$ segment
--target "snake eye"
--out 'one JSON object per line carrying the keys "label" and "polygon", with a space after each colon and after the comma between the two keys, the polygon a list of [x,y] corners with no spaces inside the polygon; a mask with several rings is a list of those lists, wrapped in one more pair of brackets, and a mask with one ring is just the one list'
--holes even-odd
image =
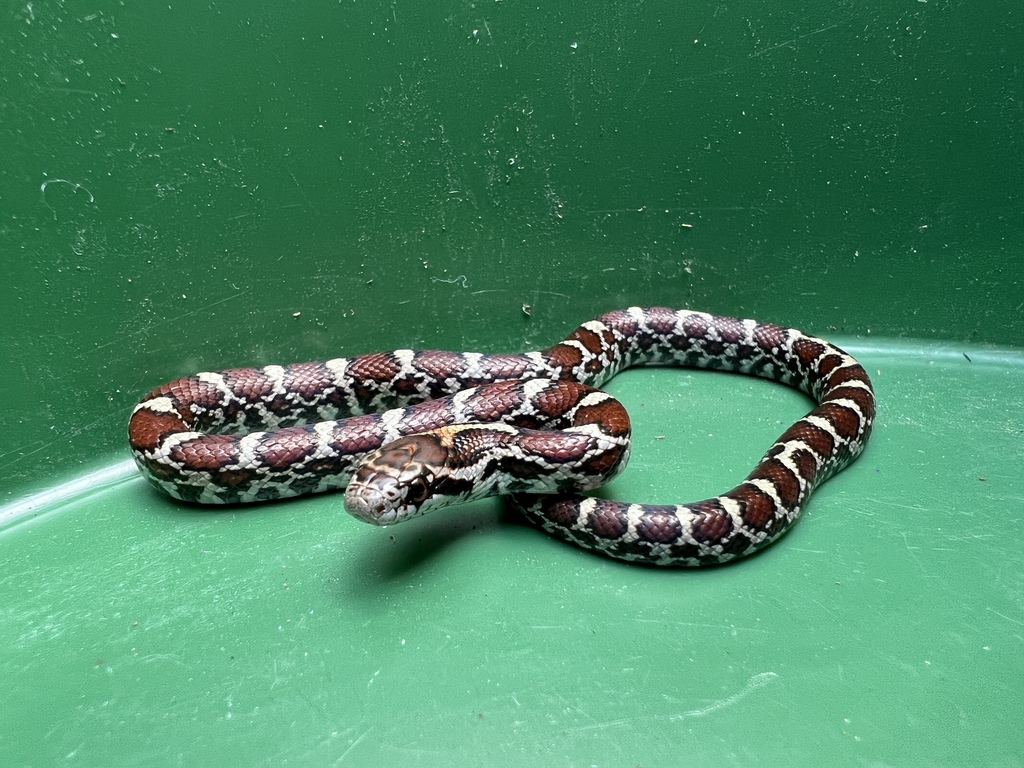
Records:
{"label": "snake eye", "polygon": [[428,497],[429,493],[428,481],[426,477],[422,476],[417,476],[410,482],[407,497],[408,501],[415,504],[421,503]]}

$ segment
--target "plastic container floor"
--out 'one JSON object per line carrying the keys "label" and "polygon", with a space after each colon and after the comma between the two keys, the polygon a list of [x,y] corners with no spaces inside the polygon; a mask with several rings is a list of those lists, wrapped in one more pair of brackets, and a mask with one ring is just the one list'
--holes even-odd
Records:
{"label": "plastic container floor", "polygon": [[[1020,411],[1024,405],[1024,354],[957,347],[916,348],[882,342],[871,348],[847,344],[873,375],[882,409],[870,447],[856,464],[818,490],[802,520],[777,544],[743,562],[708,570],[661,570],[619,564],[559,543],[518,522],[496,502],[443,512],[384,530],[364,525],[344,513],[337,494],[233,511],[196,511],[159,497],[125,464],[98,471],[88,489],[71,487],[64,498],[7,511],[27,516],[1,534],[4,564],[0,667],[9,703],[1,747],[7,764],[468,765],[821,765],[821,754],[844,764],[912,764],[1013,765],[1019,750],[1022,555],[1010,532],[1022,524]],[[635,415],[636,445],[631,466],[607,491],[617,497],[665,502],[710,496],[741,476],[777,434],[807,408],[803,395],[771,383],[709,372],[646,369],[624,373],[609,386]]]}

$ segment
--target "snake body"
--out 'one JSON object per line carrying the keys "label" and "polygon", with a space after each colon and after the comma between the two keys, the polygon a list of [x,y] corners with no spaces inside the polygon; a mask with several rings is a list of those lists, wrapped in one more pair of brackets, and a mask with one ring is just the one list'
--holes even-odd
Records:
{"label": "snake body", "polygon": [[[876,412],[870,377],[855,359],[827,341],[787,327],[685,310],[633,307],[607,313],[578,327],[564,340],[545,350],[516,354],[400,350],[318,362],[200,373],[170,382],[148,393],[134,409],[128,426],[129,442],[138,467],[154,486],[177,499],[201,503],[245,503],[346,488],[345,507],[358,518],[381,525],[398,522],[436,507],[504,493],[528,519],[555,536],[615,558],[659,565],[695,566],[722,563],[765,547],[791,527],[814,488],[852,462],[864,450]],[[818,405],[784,432],[740,484],[717,497],[682,505],[632,504],[580,495],[620,472],[629,455],[630,424],[622,405],[597,388],[626,367],[644,364],[682,366],[737,372],[782,382],[809,394]]]}

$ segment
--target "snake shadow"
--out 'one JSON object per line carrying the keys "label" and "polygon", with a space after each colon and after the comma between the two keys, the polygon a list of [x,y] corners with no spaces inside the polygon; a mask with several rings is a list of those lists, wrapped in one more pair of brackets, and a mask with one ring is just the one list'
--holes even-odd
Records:
{"label": "snake shadow", "polygon": [[532,528],[513,511],[506,508],[500,500],[491,499],[408,521],[399,526],[371,530],[373,534],[362,541],[359,548],[343,567],[347,571],[353,568],[361,583],[406,582],[409,576],[427,570],[433,563],[447,559],[453,550],[462,546],[472,537],[498,535],[511,524]]}

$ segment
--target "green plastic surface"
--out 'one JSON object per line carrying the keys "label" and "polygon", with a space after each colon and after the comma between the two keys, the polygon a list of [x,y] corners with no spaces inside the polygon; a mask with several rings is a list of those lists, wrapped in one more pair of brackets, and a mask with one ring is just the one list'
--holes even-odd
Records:
{"label": "green plastic surface", "polygon": [[[388,765],[419,766],[1024,765],[1024,564],[1020,553],[1024,454],[1024,144],[1021,123],[1024,8],[1018,3],[914,2],[902,6],[640,3],[523,6],[513,3],[98,3],[23,3],[0,12],[0,321],[0,392],[0,765]],[[199,370],[320,358],[407,346],[514,352],[546,346],[598,312],[631,304],[684,306],[795,325],[838,341],[863,361],[879,391],[879,424],[864,457],[816,493],[802,521],[777,545],[737,565],[700,571],[663,571],[614,563],[551,540],[489,501],[382,530],[359,524],[334,495],[238,510],[201,512],[158,497],[128,464],[124,430],[132,403],[155,384]],[[605,494],[654,502],[688,501],[730,488],[809,401],[772,383],[701,371],[649,370],[626,372],[609,386],[634,415],[636,448],[629,468]]]}

